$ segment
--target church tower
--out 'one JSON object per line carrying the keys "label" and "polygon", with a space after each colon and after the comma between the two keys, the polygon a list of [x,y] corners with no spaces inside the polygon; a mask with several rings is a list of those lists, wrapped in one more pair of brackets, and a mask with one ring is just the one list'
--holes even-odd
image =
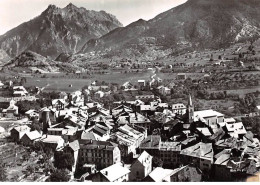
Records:
{"label": "church tower", "polygon": [[191,123],[194,121],[194,107],[192,103],[191,95],[189,95],[188,104],[187,108],[188,114],[188,122]]}

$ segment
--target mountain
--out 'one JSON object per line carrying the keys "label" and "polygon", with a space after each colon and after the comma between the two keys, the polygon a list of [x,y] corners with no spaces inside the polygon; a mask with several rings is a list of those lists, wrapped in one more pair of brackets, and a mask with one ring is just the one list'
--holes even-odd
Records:
{"label": "mountain", "polygon": [[54,5],[49,5],[47,9],[42,14],[28,22],[22,24],[6,33],[0,37],[0,48],[6,51],[9,56],[14,57],[20,54],[24,51],[30,50],[47,57],[48,56],[55,58],[61,53],[74,53],[81,49],[84,44],[90,39],[97,38],[122,25],[116,18],[116,17],[103,11],[91,11],[84,8],[79,8],[70,3],[64,8],[59,8]]}
{"label": "mountain", "polygon": [[10,57],[9,56],[4,50],[0,49],[0,66],[2,66],[10,60]]}
{"label": "mountain", "polygon": [[122,28],[118,28],[99,38],[90,40],[84,45],[80,53],[99,52],[103,51],[102,56],[110,57],[115,55],[128,56],[138,56],[142,59],[154,59],[159,58],[179,52],[183,50],[199,50],[207,48],[216,49],[229,46],[234,43],[239,42],[252,37],[259,37],[260,33],[260,0],[189,0],[181,5],[163,13],[148,21],[140,20]]}
{"label": "mountain", "polygon": [[31,51],[25,51],[27,52],[23,52],[19,55],[14,58],[6,64],[4,65],[2,70],[6,72],[8,70],[20,72],[24,71],[33,72],[38,72],[42,73],[51,72],[72,72],[78,70],[77,66],[74,66],[70,64],[55,61],[50,59]]}

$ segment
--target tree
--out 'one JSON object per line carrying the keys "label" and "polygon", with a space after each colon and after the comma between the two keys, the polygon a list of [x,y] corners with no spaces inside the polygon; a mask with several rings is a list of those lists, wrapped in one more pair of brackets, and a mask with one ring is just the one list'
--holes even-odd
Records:
{"label": "tree", "polygon": [[7,180],[6,176],[7,178],[7,175],[5,165],[2,160],[1,162],[0,160],[0,182],[3,182]]}
{"label": "tree", "polygon": [[71,170],[74,163],[74,155],[73,157],[72,153],[66,152],[55,152],[54,157],[54,166],[59,169],[66,169]]}
{"label": "tree", "polygon": [[54,170],[54,172],[50,175],[50,179],[48,179],[52,182],[68,182],[70,179],[69,173],[71,173],[66,169],[58,169]]}
{"label": "tree", "polygon": [[152,160],[152,166],[155,167],[162,167],[163,165],[163,161],[159,158],[155,156],[154,156]]}

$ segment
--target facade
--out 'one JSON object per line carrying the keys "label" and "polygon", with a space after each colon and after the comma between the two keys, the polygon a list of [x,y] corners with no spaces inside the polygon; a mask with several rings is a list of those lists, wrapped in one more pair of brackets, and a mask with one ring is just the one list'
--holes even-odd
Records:
{"label": "facade", "polygon": [[172,107],[172,112],[176,114],[184,115],[185,114],[187,109],[185,105],[181,103],[177,103],[179,104],[173,104]]}
{"label": "facade", "polygon": [[212,167],[213,163],[213,159],[214,153],[212,145],[212,143],[204,143],[200,142],[190,147],[184,149],[180,152],[181,158],[183,164],[193,164],[198,167],[203,171],[210,171]]}
{"label": "facade", "polygon": [[31,146],[33,145],[35,141],[40,140],[42,136],[41,135],[38,131],[35,130],[24,134],[21,139],[21,143],[26,146]]}
{"label": "facade", "polygon": [[119,163],[121,160],[121,154],[119,148],[111,143],[112,142],[95,141],[89,140],[91,141],[84,141],[80,140],[80,147],[79,156],[78,158],[80,163],[83,164],[87,163],[90,164],[96,164],[97,169],[99,170],[107,167],[116,163]]}
{"label": "facade", "polygon": [[145,177],[149,175],[149,174],[152,170],[152,158],[154,158],[150,155],[145,151],[144,151],[131,166],[131,171],[129,177],[129,181],[140,181],[145,178]]}

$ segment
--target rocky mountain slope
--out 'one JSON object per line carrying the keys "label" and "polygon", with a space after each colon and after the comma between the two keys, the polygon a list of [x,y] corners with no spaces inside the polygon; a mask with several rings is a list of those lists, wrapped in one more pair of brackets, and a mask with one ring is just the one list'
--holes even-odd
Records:
{"label": "rocky mountain slope", "polygon": [[0,37],[0,48],[6,51],[9,56],[14,57],[20,54],[24,51],[30,50],[47,57],[48,56],[55,58],[61,53],[74,53],[80,50],[85,43],[90,39],[97,38],[122,25],[116,18],[116,17],[103,11],[91,11],[84,8],[79,8],[70,3],[69,5],[64,8],[59,8],[51,4],[42,14],[28,22],[22,24],[6,33]]}
{"label": "rocky mountain slope", "polygon": [[260,33],[260,0],[189,0],[181,5],[163,13],[148,21],[140,20],[122,28],[118,28],[99,38],[90,40],[85,44],[80,53],[85,53],[102,51],[104,56],[109,57],[114,55],[133,56],[138,56],[142,59],[154,59],[166,56],[184,50],[199,50],[207,48],[222,48],[251,37],[259,37]]}

